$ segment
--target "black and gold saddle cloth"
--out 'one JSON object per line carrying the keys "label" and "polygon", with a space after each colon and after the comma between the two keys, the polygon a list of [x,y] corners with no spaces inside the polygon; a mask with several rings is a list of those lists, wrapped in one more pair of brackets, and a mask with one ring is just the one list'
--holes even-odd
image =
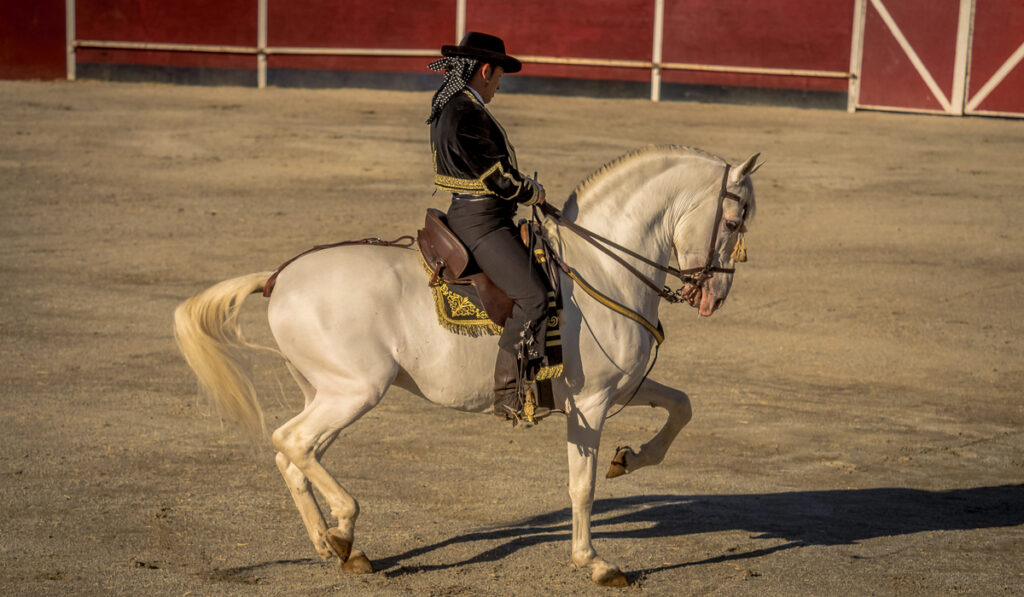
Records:
{"label": "black and gold saddle cloth", "polygon": [[500,335],[503,330],[502,326],[492,321],[489,317],[474,287],[469,284],[450,284],[439,278],[432,287],[432,291],[438,320],[441,326],[457,334],[471,336],[494,335]]}
{"label": "black and gold saddle cloth", "polygon": [[[439,279],[432,288],[435,305],[435,309],[439,324],[453,333],[470,336],[500,335],[504,328],[490,319],[473,284],[451,284]],[[542,365],[535,375],[537,381],[559,377],[562,373],[562,350],[560,326],[561,322],[561,300],[549,289],[545,355]]]}

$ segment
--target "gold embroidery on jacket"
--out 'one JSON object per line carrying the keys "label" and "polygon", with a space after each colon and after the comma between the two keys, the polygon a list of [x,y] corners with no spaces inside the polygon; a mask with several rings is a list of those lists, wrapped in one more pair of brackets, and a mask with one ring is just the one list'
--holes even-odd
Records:
{"label": "gold embroidery on jacket", "polygon": [[500,161],[493,165],[476,179],[465,179],[434,173],[434,185],[443,190],[456,192],[475,193],[488,192],[496,194],[496,190],[487,186],[486,180],[496,171],[504,178],[508,178],[517,190],[509,199],[517,198],[523,189],[523,185],[519,182],[509,173],[505,171]]}
{"label": "gold embroidery on jacket", "polygon": [[434,185],[441,190],[456,192],[475,193],[480,193],[488,191],[485,186],[479,179],[462,179],[435,173],[434,178]]}
{"label": "gold embroidery on jacket", "polygon": [[[497,170],[501,176],[510,180],[516,191],[508,199],[514,199],[520,196],[526,186],[514,178],[510,172],[506,172],[499,161],[478,177],[474,179],[467,179],[450,176],[437,173],[436,149],[433,153],[434,163],[434,185],[438,188],[445,191],[477,194],[487,192],[497,194],[495,190],[488,187],[485,180]],[[507,133],[500,123],[477,98],[469,89],[463,89],[463,93],[467,95],[473,102],[482,108],[489,118],[497,127],[502,137],[510,163],[513,169],[518,169],[515,151],[509,140]],[[531,197],[531,201],[535,201],[535,197]]]}

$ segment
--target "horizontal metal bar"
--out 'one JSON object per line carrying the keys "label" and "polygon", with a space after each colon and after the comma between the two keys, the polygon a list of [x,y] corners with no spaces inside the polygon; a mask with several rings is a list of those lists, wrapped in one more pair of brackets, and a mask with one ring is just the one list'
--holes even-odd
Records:
{"label": "horizontal metal bar", "polygon": [[[84,40],[76,40],[73,44],[77,47],[87,48],[162,51],[173,51],[219,53],[254,54],[261,53],[257,47],[196,44],[182,44],[172,43]],[[400,57],[428,57],[441,56],[438,50],[364,48],[266,47],[263,54],[292,55],[383,56]]]}
{"label": "horizontal metal bar", "polygon": [[[850,77],[850,72],[832,71],[713,65],[667,62],[656,63],[651,61],[586,58],[574,58],[526,55],[517,57],[524,63],[541,64],[649,69],[658,67],[662,69],[764,75],[846,79]],[[219,53],[227,53],[255,55],[261,53],[258,47],[146,42],[75,40],[73,46],[81,48]],[[440,55],[437,50],[411,49],[300,47],[267,47],[262,53],[268,55],[399,57],[435,57]]]}
{"label": "horizontal metal bar", "polygon": [[258,54],[258,49],[254,47],[240,46],[230,46],[199,44],[187,44],[151,42],[106,41],[89,40],[76,40],[72,43],[78,48],[113,49],[153,51],[194,52],[239,54]]}
{"label": "horizontal metal bar", "polygon": [[722,65],[712,65],[666,62],[659,65],[662,69],[730,73],[804,77],[849,79],[850,73],[842,71],[828,71],[804,69],[792,69],[761,67],[742,67]]}
{"label": "horizontal metal bar", "polygon": [[686,63],[603,59],[547,57],[543,56],[516,56],[524,63],[571,65],[588,66],[639,68],[648,69],[655,67],[667,70],[689,70],[694,71],[765,75],[849,79],[850,73],[842,71],[828,71],[805,69],[790,69],[778,68],[696,64]]}
{"label": "horizontal metal bar", "polygon": [[570,58],[539,56],[518,56],[517,54],[516,58],[525,63],[570,65],[614,67],[639,68],[650,69],[654,64],[650,61],[604,59],[576,58]]}
{"label": "horizontal metal bar", "polygon": [[266,55],[302,55],[373,56],[396,57],[440,57],[440,52],[436,50],[404,49],[353,48],[325,48],[287,47],[266,47]]}

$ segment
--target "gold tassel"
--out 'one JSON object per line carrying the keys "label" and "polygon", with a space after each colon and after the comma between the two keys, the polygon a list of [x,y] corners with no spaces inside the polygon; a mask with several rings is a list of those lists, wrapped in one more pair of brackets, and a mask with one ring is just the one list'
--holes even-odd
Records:
{"label": "gold tassel", "polygon": [[538,401],[534,390],[532,387],[527,389],[527,390],[524,402],[523,414],[526,421],[531,424],[536,422],[534,418]]}
{"label": "gold tassel", "polygon": [[747,255],[744,236],[740,235],[737,241],[731,256],[732,261],[741,263],[747,261]]}

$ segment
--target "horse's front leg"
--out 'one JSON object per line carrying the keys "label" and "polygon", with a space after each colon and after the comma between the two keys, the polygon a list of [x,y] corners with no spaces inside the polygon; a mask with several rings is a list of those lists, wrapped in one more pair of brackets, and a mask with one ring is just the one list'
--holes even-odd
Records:
{"label": "horse's front leg", "polygon": [[572,406],[567,414],[568,459],[569,467],[569,492],[572,503],[572,560],[577,567],[590,567],[593,580],[602,586],[626,586],[627,579],[620,569],[597,556],[592,544],[590,522],[595,490],[597,455],[603,422],[607,409],[607,401],[600,401],[584,411]]}
{"label": "horse's front leg", "polygon": [[658,464],[663,460],[670,446],[680,431],[692,419],[692,411],[689,397],[683,392],[651,380],[646,379],[637,394],[629,404],[635,406],[655,406],[663,408],[668,412],[668,418],[660,431],[649,441],[641,446],[639,452],[634,452],[630,447],[618,448],[606,476],[611,479],[647,466]]}

